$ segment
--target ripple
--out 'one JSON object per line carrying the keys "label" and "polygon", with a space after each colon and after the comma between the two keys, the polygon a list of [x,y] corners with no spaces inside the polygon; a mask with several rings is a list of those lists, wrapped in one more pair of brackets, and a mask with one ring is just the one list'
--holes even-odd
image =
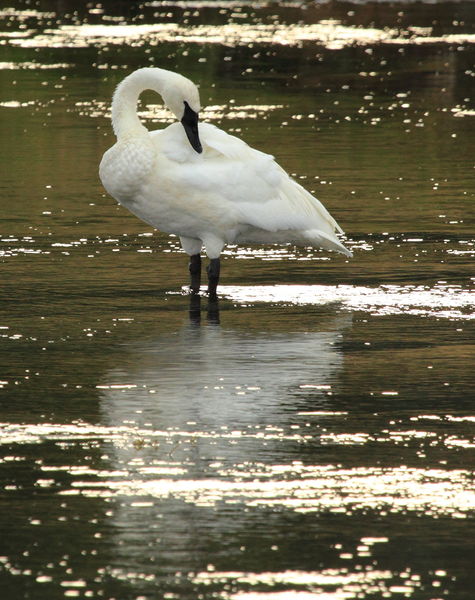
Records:
{"label": "ripple", "polygon": [[313,25],[265,24],[241,24],[231,23],[223,25],[203,25],[184,27],[176,23],[147,24],[139,25],[92,25],[88,24],[74,25],[63,25],[56,29],[47,29],[42,33],[29,38],[12,39],[10,43],[24,47],[86,47],[90,45],[100,45],[121,44],[126,41],[135,46],[141,46],[145,43],[179,42],[217,44],[233,47],[237,45],[247,45],[251,43],[260,43],[293,46],[309,41],[318,42],[332,49],[342,48],[349,45],[358,44],[365,45],[385,41],[396,35],[396,31],[342,26],[338,21],[328,20]]}
{"label": "ripple", "polygon": [[[268,113],[283,108],[283,105],[268,105],[264,104],[244,105],[224,104],[222,105],[211,105],[203,108],[200,112],[200,119],[204,121],[220,121],[225,118],[230,119],[250,119],[265,118]],[[74,103],[80,115],[94,118],[101,117],[105,117],[110,118],[110,103],[96,100],[90,101],[81,101]],[[147,104],[143,109],[138,111],[139,117],[146,121],[165,123],[172,123],[176,121],[175,117],[171,114],[169,110],[158,104]]]}
{"label": "ripple", "polygon": [[334,19],[327,19],[315,24],[293,24],[275,23],[271,24],[229,23],[222,25],[209,25],[183,26],[177,23],[160,23],[135,25],[121,24],[94,24],[62,25],[55,29],[45,29],[42,33],[28,37],[12,38],[10,43],[24,47],[79,47],[115,45],[127,43],[137,47],[146,44],[173,43],[218,44],[231,47],[248,45],[253,43],[286,46],[298,46],[306,42],[315,42],[329,49],[336,50],[355,45],[367,46],[377,43],[404,44],[452,44],[475,43],[475,34],[452,34],[441,36],[431,36],[432,28],[413,28],[401,33],[398,29],[347,26]]}
{"label": "ripple", "polygon": [[[448,516],[454,518],[466,518],[475,508],[475,493],[471,484],[472,476],[470,471],[397,467],[393,468],[376,468],[366,467],[343,469],[330,465],[318,465],[301,468],[289,465],[287,472],[279,464],[269,468],[272,476],[267,480],[257,479],[261,470],[253,471],[251,465],[247,465],[250,481],[217,478],[199,479],[187,479],[159,478],[150,480],[137,478],[125,480],[107,479],[95,482],[87,481],[77,481],[72,483],[71,489],[60,492],[66,495],[79,494],[91,497],[140,496],[156,498],[173,498],[202,507],[214,507],[219,503],[232,504],[241,503],[249,508],[282,508],[300,513],[317,513],[324,512],[350,514],[355,510],[384,512],[390,509],[392,513],[416,512],[431,517]],[[289,480],[282,477],[288,474]]]}
{"label": "ripple", "polygon": [[[330,513],[351,515],[355,511],[373,511],[405,514],[411,512],[434,518],[445,516],[457,519],[465,518],[475,510],[475,491],[472,484],[473,475],[470,469],[457,468],[453,469],[399,466],[391,467],[369,466],[344,467],[331,464],[307,464],[297,461],[269,464],[247,459],[243,462],[211,461],[200,478],[193,477],[193,464],[173,457],[172,449],[177,449],[180,444],[197,446],[201,439],[214,446],[220,440],[226,440],[230,447],[252,443],[255,455],[258,445],[266,446],[270,439],[304,444],[316,435],[303,435],[290,428],[289,433],[273,428],[263,431],[256,429],[210,431],[152,430],[129,426],[109,427],[78,423],[69,425],[53,424],[24,425],[20,424],[0,424],[2,444],[35,444],[47,441],[65,448],[79,443],[85,447],[96,446],[98,442],[105,442],[117,450],[117,460],[105,468],[86,466],[42,464],[36,483],[38,487],[55,488],[55,475],[68,472],[71,478],[66,487],[57,490],[58,495],[72,496],[79,495],[94,498],[133,497],[137,510],[147,509],[151,499],[165,500],[170,498],[201,507],[214,508],[219,505],[242,505],[248,508],[284,509],[297,513]],[[387,437],[396,444],[409,439],[434,438],[434,433],[421,431],[403,431]],[[364,443],[372,438],[368,434],[343,434],[334,436],[333,442],[342,445]],[[474,444],[451,434],[445,441],[446,447],[472,449]],[[23,460],[12,454],[4,457],[2,462]],[[148,460],[147,448],[153,452],[153,461]],[[135,451],[123,453],[127,448]]]}
{"label": "ripple", "polygon": [[42,63],[30,61],[18,62],[8,62],[4,61],[0,63],[0,70],[35,70],[58,69],[62,69],[71,68],[73,65],[70,63]]}
{"label": "ripple", "polygon": [[11,7],[7,7],[9,8],[0,9],[0,18],[14,18],[20,22],[25,21],[32,18],[36,19],[40,19],[55,18],[57,13],[52,12],[48,12],[40,11],[33,9],[18,9]]}
{"label": "ripple", "polygon": [[[227,572],[210,570],[196,574],[193,578],[193,583],[198,585],[229,584],[238,585],[243,587],[288,588],[293,591],[241,591],[226,597],[238,600],[270,600],[315,599],[317,592],[319,600],[341,600],[353,598],[356,592],[365,593],[383,592],[385,588],[385,582],[393,577],[393,573],[369,567],[359,572],[348,572],[348,569],[327,569],[320,571],[306,571],[292,570],[260,573],[235,571]],[[411,591],[407,587],[406,592]]]}

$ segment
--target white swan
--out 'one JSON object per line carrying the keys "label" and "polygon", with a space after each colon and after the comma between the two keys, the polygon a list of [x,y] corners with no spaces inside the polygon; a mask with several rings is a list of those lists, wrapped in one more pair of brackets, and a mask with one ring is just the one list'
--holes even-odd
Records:
{"label": "white swan", "polygon": [[[351,252],[338,240],[335,232],[343,232],[322,204],[289,176],[270,156],[254,149],[241,140],[208,123],[201,123],[198,131],[199,94],[196,86],[188,79],[176,73],[158,68],[141,68],[127,76],[116,88],[112,102],[112,125],[118,141],[103,156],[99,171],[104,188],[119,202],[144,221],[166,233],[178,235],[184,250],[190,256],[191,292],[198,293],[200,288],[201,264],[200,254],[203,244],[210,261],[208,268],[208,294],[215,298],[220,267],[219,257],[226,244],[243,242],[272,243],[292,243],[317,246],[352,256]],[[160,130],[149,132],[141,123],[137,114],[137,102],[141,91],[152,89],[161,95],[166,105],[180,121]]]}

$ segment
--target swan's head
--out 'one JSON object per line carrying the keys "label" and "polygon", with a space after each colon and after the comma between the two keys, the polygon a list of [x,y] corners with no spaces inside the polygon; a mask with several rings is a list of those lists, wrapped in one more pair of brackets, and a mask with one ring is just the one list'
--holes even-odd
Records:
{"label": "swan's head", "polygon": [[136,112],[136,105],[139,95],[145,90],[151,89],[161,95],[166,105],[182,123],[190,143],[196,152],[201,153],[202,149],[198,134],[198,115],[200,108],[199,92],[194,83],[180,74],[164,69],[153,67],[144,67],[135,71],[126,77],[117,87],[114,93],[112,104],[112,122],[115,133],[119,136],[134,130],[143,131],[143,127],[139,122]]}
{"label": "swan's head", "polygon": [[200,108],[200,102],[198,89],[191,81],[179,75],[176,74],[165,87],[161,91],[162,98],[168,107],[182,123],[189,141],[194,150],[199,153],[203,152],[198,133],[198,115]]}

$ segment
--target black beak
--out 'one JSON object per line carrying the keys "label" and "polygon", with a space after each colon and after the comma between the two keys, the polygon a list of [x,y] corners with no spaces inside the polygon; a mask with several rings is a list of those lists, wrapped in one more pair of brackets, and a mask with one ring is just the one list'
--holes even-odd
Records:
{"label": "black beak", "polygon": [[189,141],[194,150],[198,153],[202,153],[202,146],[199,138],[198,131],[198,113],[192,110],[188,103],[184,100],[185,108],[184,114],[181,121]]}

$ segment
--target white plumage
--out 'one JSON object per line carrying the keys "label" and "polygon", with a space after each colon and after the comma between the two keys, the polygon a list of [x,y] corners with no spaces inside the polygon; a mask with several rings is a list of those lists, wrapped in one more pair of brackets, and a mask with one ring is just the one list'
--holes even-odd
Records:
{"label": "white plumage", "polygon": [[[226,244],[243,242],[260,243],[292,243],[317,246],[352,256],[351,252],[337,239],[336,232],[343,232],[322,204],[289,176],[269,155],[254,149],[241,140],[208,123],[198,123],[199,97],[197,88],[191,81],[176,73],[159,68],[142,68],[123,79],[115,91],[112,104],[112,121],[118,142],[105,153],[100,165],[100,177],[105,188],[119,202],[144,221],[166,233],[179,235],[184,251],[197,258],[203,245],[219,278],[219,255]],[[181,123],[175,123],[163,129],[150,132],[141,124],[137,115],[137,101],[140,93],[147,89],[157,91]],[[210,273],[210,292],[217,292],[211,280],[216,273]],[[200,277],[193,282],[193,270],[191,266],[193,291]]]}

